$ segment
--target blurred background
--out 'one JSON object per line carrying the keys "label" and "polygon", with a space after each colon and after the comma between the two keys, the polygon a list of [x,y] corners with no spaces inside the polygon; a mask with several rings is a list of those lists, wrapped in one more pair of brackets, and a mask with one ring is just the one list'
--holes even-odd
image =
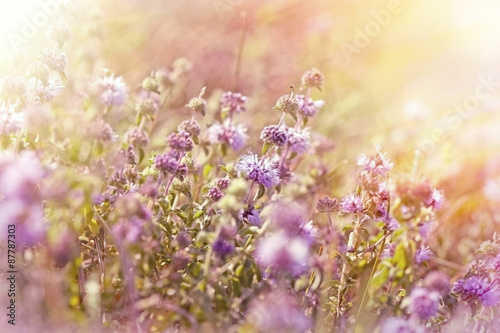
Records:
{"label": "blurred background", "polygon": [[[189,114],[183,105],[203,87],[207,87],[206,96],[219,96],[221,90],[237,90],[250,98],[249,111],[239,119],[251,124],[251,145],[257,146],[261,127],[278,122],[280,114],[270,110],[279,96],[289,92],[289,85],[299,86],[302,73],[315,66],[326,76],[323,92],[315,91],[313,98],[325,99],[326,107],[309,124],[319,135],[332,141],[335,145],[325,154],[326,164],[333,166],[345,158],[348,163],[329,186],[334,195],[349,193],[355,180],[355,157],[362,153],[371,153],[379,143],[395,163],[394,178],[404,177],[414,169],[428,177],[436,187],[444,190],[447,202],[439,217],[439,225],[430,244],[437,256],[459,264],[466,263],[479,243],[500,228],[500,156],[498,152],[500,147],[500,33],[500,2],[495,0],[385,1],[270,0],[194,0],[188,1],[158,0],[92,1],[77,1],[74,19],[70,23],[73,35],[66,48],[69,60],[67,71],[68,85],[65,94],[66,108],[79,108],[86,85],[82,82],[93,80],[105,67],[124,77],[132,90],[153,70],[170,66],[175,59],[183,57],[192,62],[193,67],[164,113],[165,132]],[[0,74],[21,72],[45,42],[44,35],[50,20],[51,1],[20,0],[2,6],[0,13]],[[75,96],[74,104],[68,103],[68,96]]]}

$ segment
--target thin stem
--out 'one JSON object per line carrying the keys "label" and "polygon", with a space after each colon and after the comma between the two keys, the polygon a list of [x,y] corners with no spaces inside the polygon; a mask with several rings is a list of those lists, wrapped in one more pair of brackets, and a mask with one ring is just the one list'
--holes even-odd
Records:
{"label": "thin stem", "polygon": [[234,77],[234,87],[236,91],[239,90],[239,82],[241,67],[242,58],[245,41],[246,37],[247,23],[247,16],[245,11],[242,12],[243,22],[243,28],[241,33],[240,42],[238,47]]}

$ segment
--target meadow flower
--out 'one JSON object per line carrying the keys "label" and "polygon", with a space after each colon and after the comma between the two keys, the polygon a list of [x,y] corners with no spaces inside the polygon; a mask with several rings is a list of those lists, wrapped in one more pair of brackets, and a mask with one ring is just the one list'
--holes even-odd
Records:
{"label": "meadow flower", "polygon": [[9,134],[18,132],[23,127],[25,120],[23,113],[15,111],[16,108],[12,105],[10,105],[3,103],[5,104],[0,105],[0,134],[5,135],[9,135]]}
{"label": "meadow flower", "polygon": [[337,199],[336,198],[332,199],[328,198],[330,197],[325,196],[325,197],[321,199],[317,202],[316,209],[318,212],[323,213],[330,213],[338,211],[339,207],[339,203]]}
{"label": "meadow flower", "polygon": [[159,94],[159,88],[160,84],[155,76],[149,76],[142,81],[141,86],[142,89],[147,92],[153,92],[157,94]]}
{"label": "meadow flower", "polygon": [[228,112],[229,114],[246,112],[246,107],[245,105],[248,100],[248,97],[244,96],[240,93],[228,91],[224,92],[220,100],[220,105],[222,110]]}
{"label": "meadow flower", "polygon": [[153,116],[157,113],[160,107],[160,97],[158,93],[144,90],[139,93],[139,99],[136,105],[136,110],[144,115]]}
{"label": "meadow flower", "polygon": [[262,140],[266,143],[272,144],[280,147],[286,144],[288,140],[288,137],[286,128],[277,126],[278,125],[269,125],[271,126],[266,126],[261,133],[260,138]]}
{"label": "meadow flower", "polygon": [[47,82],[48,79],[50,74],[50,70],[48,66],[44,63],[41,61],[38,60],[31,62],[28,66],[26,70],[26,76],[29,78],[33,78],[39,80],[43,82]]}
{"label": "meadow flower", "polygon": [[4,98],[7,102],[11,102],[15,103],[18,100],[23,100],[26,93],[26,82],[25,78],[21,76],[17,76],[7,75],[2,78],[0,82],[0,96]]}
{"label": "meadow flower", "polygon": [[289,237],[284,231],[272,233],[272,235],[259,241],[257,248],[257,257],[259,263],[264,270],[267,267],[272,266],[277,272],[284,271],[296,276],[300,275],[307,271],[310,254],[308,243],[300,237]]}
{"label": "meadow flower", "polygon": [[412,316],[416,316],[421,319],[427,320],[436,315],[439,305],[440,297],[439,293],[434,291],[430,291],[424,288],[416,287],[411,292],[405,303],[407,303],[409,312]]}
{"label": "meadow flower", "polygon": [[274,108],[285,113],[296,115],[296,114],[300,108],[301,104],[300,103],[295,97],[288,95],[283,95],[278,99]]}
{"label": "meadow flower", "polygon": [[232,122],[228,117],[222,124],[216,122],[208,128],[207,133],[208,141],[212,144],[227,144],[234,150],[239,150],[243,148],[246,144],[248,137],[246,133],[247,129],[241,124],[235,125]]}
{"label": "meadow flower", "polygon": [[351,213],[359,213],[363,211],[363,202],[362,198],[355,194],[350,194],[344,197],[343,197],[340,203],[340,205],[342,213],[346,214]]}
{"label": "meadow flower", "polygon": [[444,196],[441,191],[434,188],[432,191],[432,194],[430,199],[426,202],[426,206],[429,207],[431,207],[436,210],[442,209],[441,208],[444,202]]}
{"label": "meadow flower", "polygon": [[202,97],[205,91],[205,88],[202,88],[200,95],[196,97],[191,98],[189,102],[185,106],[195,111],[200,113],[204,116],[205,116],[207,104],[207,101]]}
{"label": "meadow flower", "polygon": [[144,221],[138,218],[134,217],[128,220],[122,219],[116,224],[112,227],[112,231],[115,236],[118,239],[128,245],[137,241],[142,233]]}
{"label": "meadow flower", "polygon": [[308,71],[307,71],[302,75],[301,79],[301,83],[303,88],[318,88],[320,91],[324,82],[324,76],[318,69],[314,68]]}
{"label": "meadow flower", "polygon": [[212,243],[212,248],[215,253],[222,257],[224,257],[234,252],[235,248],[234,243],[235,242],[220,236]]}
{"label": "meadow flower", "polygon": [[235,166],[238,171],[245,172],[247,176],[247,178],[258,182],[266,187],[271,187],[277,185],[280,181],[279,174],[276,163],[267,157],[263,157],[263,160],[260,161],[256,154],[250,152],[241,156],[237,162]]}
{"label": "meadow flower", "polygon": [[62,93],[64,89],[64,85],[61,79],[55,75],[51,75],[43,84],[35,79],[29,79],[27,88],[30,98],[32,102],[37,103],[49,102],[51,101]]}
{"label": "meadow flower", "polygon": [[207,196],[211,201],[215,202],[221,199],[224,195],[224,193],[217,187],[213,187],[208,190]]}
{"label": "meadow flower", "polygon": [[61,48],[64,43],[70,39],[71,35],[71,28],[65,23],[61,21],[58,21],[58,22],[50,27],[49,28],[47,32],[47,37],[58,44],[59,48]]}
{"label": "meadow flower", "polygon": [[69,59],[64,52],[60,52],[56,50],[46,48],[39,57],[41,61],[45,64],[52,70],[59,73],[63,73]]}
{"label": "meadow flower", "polygon": [[134,128],[130,130],[125,134],[125,139],[127,143],[135,147],[145,147],[148,145],[149,141],[148,134],[144,131],[138,128]]}
{"label": "meadow flower", "polygon": [[391,216],[385,216],[382,221],[384,222],[386,228],[389,232],[393,232],[397,230],[400,226],[400,224],[398,220]]}
{"label": "meadow flower", "polygon": [[113,142],[117,137],[117,136],[114,132],[110,124],[105,122],[102,120],[97,120],[91,124],[89,129],[90,131],[97,140],[103,142]]}
{"label": "meadow flower", "polygon": [[434,270],[426,275],[423,281],[422,286],[428,289],[428,290],[432,290],[437,292],[443,296],[449,292],[450,288],[450,280],[449,276],[445,273],[437,270]]}
{"label": "meadow flower", "polygon": [[179,151],[189,151],[193,149],[193,142],[191,138],[189,133],[184,131],[178,131],[180,132],[172,133],[166,137],[165,141],[168,146],[173,149]]}
{"label": "meadow flower", "polygon": [[220,189],[225,189],[229,186],[230,182],[230,179],[226,178],[218,178],[216,182],[216,186]]}
{"label": "meadow flower", "polygon": [[310,98],[308,98],[306,102],[306,97],[303,95],[298,94],[294,96],[298,101],[300,105],[300,109],[299,107],[298,112],[300,114],[304,117],[309,118],[315,116],[319,111],[325,104],[326,103],[322,100],[317,100],[315,101]]}
{"label": "meadow flower", "polygon": [[288,128],[287,131],[288,143],[290,147],[291,151],[300,154],[304,153],[308,151],[310,147],[310,128],[299,129],[293,128]]}
{"label": "meadow flower", "polygon": [[270,215],[271,221],[274,225],[280,229],[285,230],[289,234],[296,234],[304,223],[305,209],[301,206],[295,203],[288,203],[278,202],[274,207]]}
{"label": "meadow flower", "polygon": [[128,96],[128,88],[122,77],[116,77],[112,74],[113,75],[108,75],[98,79],[96,84],[100,95],[101,101],[105,106],[120,106],[124,104]]}
{"label": "meadow flower", "polygon": [[387,333],[424,333],[428,331],[425,328],[416,322],[413,322],[405,319],[405,318],[392,317],[387,319],[382,323],[381,327],[380,332]]}
{"label": "meadow flower", "polygon": [[201,129],[199,123],[195,120],[185,120],[178,125],[178,132],[183,131],[188,132],[190,136],[194,137],[198,137],[201,133]]}
{"label": "meadow flower", "polygon": [[454,293],[458,294],[463,301],[469,302],[473,302],[479,300],[482,304],[482,305],[487,307],[496,305],[499,302],[500,298],[497,290],[495,289],[493,284],[489,282],[486,278],[481,278],[474,275],[461,279],[454,283],[452,290]]}
{"label": "meadow flower", "polygon": [[260,226],[262,222],[260,218],[260,210],[255,209],[255,208],[252,204],[248,205],[246,209],[244,209],[241,215],[241,219],[254,226]]}
{"label": "meadow flower", "polygon": [[177,156],[173,153],[172,152],[165,154],[156,156],[154,162],[155,167],[160,171],[164,173],[169,172],[167,173],[174,174],[175,174],[179,168],[179,164]]}
{"label": "meadow flower", "polygon": [[250,303],[248,312],[246,315],[251,325],[260,332],[280,332],[301,333],[307,331],[312,325],[311,320],[304,313],[296,299],[282,290],[275,290],[262,297],[257,297]]}
{"label": "meadow flower", "polygon": [[432,258],[433,254],[429,247],[422,244],[417,250],[415,256],[414,260],[416,264],[421,264],[421,263],[429,261]]}
{"label": "meadow flower", "polygon": [[386,153],[381,153],[379,147],[377,147],[377,154],[369,156],[367,155],[363,155],[359,156],[357,162],[358,166],[360,166],[365,170],[381,176],[386,177],[388,173],[393,167],[393,163],[390,163],[389,160],[385,157]]}

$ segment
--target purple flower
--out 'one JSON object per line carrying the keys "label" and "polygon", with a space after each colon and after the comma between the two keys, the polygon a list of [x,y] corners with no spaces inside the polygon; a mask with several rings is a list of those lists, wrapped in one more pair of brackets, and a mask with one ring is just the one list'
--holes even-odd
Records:
{"label": "purple flower", "polygon": [[417,250],[414,259],[415,263],[420,264],[424,262],[428,261],[432,258],[433,254],[429,247],[422,244]]}
{"label": "purple flower", "polygon": [[304,314],[304,310],[300,308],[298,301],[293,297],[282,290],[275,290],[264,296],[255,297],[249,305],[249,310],[247,314],[249,324],[255,328],[251,331],[268,332],[280,332],[301,333],[307,331],[312,326],[311,319]]}
{"label": "purple flower", "polygon": [[447,294],[450,289],[450,279],[447,274],[440,271],[435,270],[426,275],[423,281],[423,286],[428,289],[435,291],[443,295]]}
{"label": "purple flower", "polygon": [[142,229],[144,224],[144,220],[134,217],[129,220],[122,220],[113,226],[112,231],[116,238],[123,242],[127,245],[136,242],[139,238],[142,233]]}
{"label": "purple flower", "polygon": [[125,136],[127,143],[135,147],[144,147],[148,145],[149,141],[148,135],[145,131],[138,129],[140,128],[135,128],[128,131]]}
{"label": "purple flower", "polygon": [[264,269],[272,265],[277,271],[285,271],[295,276],[300,275],[307,271],[310,256],[309,245],[305,240],[300,237],[290,237],[284,232],[277,232],[270,236],[259,241],[257,248],[257,256],[260,266]]}
{"label": "purple flower", "polygon": [[312,88],[315,87],[321,90],[321,88],[324,82],[324,76],[318,69],[314,68],[308,71],[307,71],[302,75],[301,79],[302,87]]}
{"label": "purple flower", "polygon": [[228,240],[223,237],[219,236],[214,242],[212,246],[213,251],[222,257],[226,256],[234,252],[235,248],[234,244],[233,242]]}
{"label": "purple flower", "polygon": [[295,203],[286,203],[280,202],[275,205],[270,217],[272,224],[285,231],[289,234],[296,234],[299,229],[304,222],[305,210],[303,207]]}
{"label": "purple flower", "polygon": [[63,52],[58,52],[57,50],[49,49],[45,49],[41,55],[40,58],[43,63],[44,63],[52,70],[61,73],[62,71],[63,73],[66,66],[68,60],[66,54]]}
{"label": "purple flower", "polygon": [[5,104],[0,105],[0,135],[7,135],[18,132],[22,128],[25,121],[22,113],[16,111],[14,105],[9,105]]}
{"label": "purple flower", "polygon": [[193,142],[190,137],[190,133],[183,131],[178,131],[180,132],[172,133],[165,139],[167,145],[173,149],[179,151],[189,151],[193,149]]}
{"label": "purple flower", "polygon": [[128,88],[124,81],[122,77],[114,77],[114,75],[111,75],[98,79],[97,84],[98,89],[101,97],[101,101],[104,105],[109,106],[120,106],[124,104],[127,98],[128,94]]}
{"label": "purple flower", "polygon": [[201,129],[199,123],[195,120],[187,120],[178,125],[178,131],[184,131],[188,133],[193,137],[197,137],[201,134]]}
{"label": "purple flower", "polygon": [[246,144],[248,137],[246,133],[247,129],[240,124],[235,126],[229,118],[224,120],[223,124],[216,122],[212,126],[208,128],[207,132],[208,140],[211,144],[215,144],[219,143],[223,144],[227,144],[234,150],[239,150],[243,148]]}
{"label": "purple flower", "polygon": [[267,143],[275,145],[280,147],[286,144],[288,140],[287,134],[287,130],[283,127],[280,127],[276,125],[273,125],[265,127],[261,133],[260,139]]}
{"label": "purple flower", "polygon": [[260,214],[260,210],[256,210],[254,206],[250,204],[242,213],[242,219],[250,224],[254,226],[260,226],[262,222],[261,223]]}
{"label": "purple flower", "polygon": [[487,279],[478,277],[473,275],[467,278],[458,280],[453,286],[452,291],[460,296],[463,301],[469,302],[473,302],[477,300],[481,302],[483,306],[493,306],[497,304],[499,300],[499,294],[494,288],[493,284],[489,283]]}
{"label": "purple flower", "polygon": [[427,320],[436,315],[439,305],[440,297],[439,293],[422,288],[416,286],[412,291],[408,299],[408,307],[410,314],[416,316],[421,319]]}
{"label": "purple flower", "polygon": [[394,232],[395,231],[400,227],[400,222],[399,224],[398,220],[391,216],[387,216],[383,218],[383,221],[385,224],[386,229],[390,232]]}
{"label": "purple flower", "polygon": [[172,174],[176,173],[179,167],[178,157],[171,153],[161,155],[157,155],[154,162],[157,169],[163,172],[167,172]]}
{"label": "purple flower", "polygon": [[392,317],[387,319],[382,323],[381,327],[380,332],[387,333],[425,333],[426,329],[419,324],[415,322],[411,322],[403,318]]}
{"label": "purple flower", "polygon": [[248,99],[247,97],[242,95],[241,93],[237,93],[228,91],[223,94],[220,100],[221,109],[230,113],[230,114],[237,113],[241,113],[246,111],[246,107],[245,105]]}
{"label": "purple flower", "polygon": [[299,102],[300,103],[300,107],[298,111],[302,116],[308,118],[312,117],[318,113],[321,108],[326,104],[323,100],[319,100],[315,101],[310,98],[309,97],[306,103],[305,98],[305,97],[306,96],[297,94],[295,97]]}
{"label": "purple flower", "polygon": [[278,184],[280,182],[279,173],[276,163],[265,157],[260,161],[256,154],[249,152],[249,153],[240,157],[236,164],[236,169],[247,174],[248,179],[254,180],[268,188]]}
{"label": "purple flower", "polygon": [[442,209],[441,208],[445,200],[444,196],[441,191],[434,188],[432,192],[432,195],[430,199],[426,204],[427,207],[431,207],[436,210]]}
{"label": "purple flower", "polygon": [[358,195],[354,194],[349,194],[343,198],[340,204],[342,212],[346,214],[349,213],[359,213],[363,211],[363,200]]}
{"label": "purple flower", "polygon": [[337,199],[330,199],[329,197],[325,196],[325,197],[321,199],[317,202],[316,209],[318,212],[323,213],[329,213],[337,211],[339,207],[339,204]]}
{"label": "purple flower", "polygon": [[216,186],[220,189],[225,189],[229,186],[230,182],[230,179],[226,178],[218,178],[216,182]]}
{"label": "purple flower", "polygon": [[146,91],[144,90],[139,93],[139,99],[136,105],[136,110],[142,114],[152,116],[156,114],[160,107],[160,97],[158,93],[151,91]]}
{"label": "purple flower", "polygon": [[296,153],[301,154],[307,151],[310,147],[310,128],[298,129],[292,128],[288,128],[287,133],[288,138],[288,142],[290,146],[291,151]]}
{"label": "purple flower", "polygon": [[363,167],[364,170],[369,171],[375,174],[380,176],[385,177],[392,168],[393,166],[385,156],[385,153],[382,154],[380,151],[380,147],[376,146],[377,154],[370,156],[365,155],[361,155],[358,159],[358,165]]}
{"label": "purple flower", "polygon": [[207,196],[211,201],[215,202],[221,199],[224,195],[224,193],[217,187],[213,187],[208,190]]}

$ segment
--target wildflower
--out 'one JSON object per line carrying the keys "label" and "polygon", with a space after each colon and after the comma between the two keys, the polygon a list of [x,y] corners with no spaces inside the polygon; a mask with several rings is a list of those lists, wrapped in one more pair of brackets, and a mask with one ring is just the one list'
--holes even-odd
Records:
{"label": "wildflower", "polygon": [[170,134],[166,139],[165,141],[167,145],[173,149],[180,151],[189,151],[193,149],[193,142],[190,137],[189,133],[184,131],[178,131],[180,132]]}
{"label": "wildflower", "polygon": [[160,107],[160,98],[158,93],[150,91],[142,91],[139,95],[139,100],[136,106],[136,110],[142,114],[150,116],[154,116],[158,111]]}
{"label": "wildflower", "polygon": [[275,145],[280,147],[286,144],[288,140],[287,131],[285,128],[280,127],[276,125],[272,125],[264,128],[262,132],[260,137],[264,142]]}
{"label": "wildflower", "polygon": [[273,224],[290,234],[296,233],[300,228],[304,221],[304,217],[306,213],[305,209],[301,206],[297,204],[293,203],[283,203],[281,202],[276,204],[272,212],[270,217]]}
{"label": "wildflower", "polygon": [[319,111],[325,104],[324,100],[319,100],[315,101],[310,98],[306,101],[304,95],[303,95],[298,94],[294,97],[299,101],[300,107],[297,111],[304,117],[309,118],[315,116]]}
{"label": "wildflower", "polygon": [[406,300],[410,314],[416,316],[421,319],[427,320],[436,315],[439,305],[440,296],[438,292],[426,290],[425,288],[416,287],[412,291],[410,295]]}
{"label": "wildflower", "polygon": [[69,26],[65,23],[61,21],[60,21],[50,27],[47,32],[47,37],[58,44],[59,48],[61,48],[65,42],[69,40],[71,36],[71,30]]}
{"label": "wildflower", "polygon": [[116,224],[112,227],[112,231],[116,238],[122,241],[127,245],[136,242],[139,238],[142,233],[143,225],[144,225],[144,221],[136,217],[134,217],[129,220],[122,219]]}
{"label": "wildflower", "polygon": [[98,89],[100,93],[101,101],[104,105],[109,106],[120,106],[124,104],[126,99],[128,95],[128,88],[124,81],[122,77],[114,77],[114,75],[110,75],[102,78],[98,79],[97,84]]}
{"label": "wildflower", "polygon": [[325,197],[321,199],[317,202],[316,209],[318,212],[323,213],[330,213],[334,212],[338,210],[339,206],[338,200],[336,198],[332,199],[328,198],[330,197],[325,196]]}
{"label": "wildflower", "polygon": [[437,270],[435,270],[426,275],[423,281],[423,287],[437,292],[441,295],[445,295],[449,292],[450,288],[450,279],[447,274]]}
{"label": "wildflower", "polygon": [[63,52],[58,52],[57,50],[49,49],[45,49],[40,56],[40,60],[45,64],[52,70],[59,73],[65,72],[64,71],[68,61],[67,55]]}
{"label": "wildflower", "polygon": [[295,153],[301,154],[307,151],[310,147],[310,128],[298,129],[292,128],[288,128],[287,133],[288,139],[288,143],[292,152],[297,152]]}
{"label": "wildflower", "polygon": [[28,78],[34,78],[39,80],[45,83],[48,79],[50,74],[50,70],[48,66],[44,63],[41,61],[36,60],[29,64],[26,70],[26,74]]}
{"label": "wildflower", "polygon": [[426,329],[419,324],[415,322],[411,322],[403,318],[392,317],[387,319],[382,323],[381,327],[380,332],[387,333],[425,333]]}
{"label": "wildflower", "polygon": [[153,92],[157,94],[159,94],[159,83],[156,77],[151,76],[144,79],[141,85],[142,89],[143,89],[148,92]]}
{"label": "wildflower", "polygon": [[126,140],[126,142],[135,147],[143,147],[147,146],[149,142],[148,135],[145,131],[143,131],[138,128],[135,128],[128,131],[125,136]]}
{"label": "wildflower", "polygon": [[279,174],[276,163],[265,157],[260,161],[256,154],[249,152],[248,154],[241,156],[236,165],[236,170],[247,173],[247,178],[258,182],[266,187],[271,187],[277,185],[280,181]]}
{"label": "wildflower", "polygon": [[211,144],[215,144],[219,143],[223,144],[227,144],[234,150],[239,150],[243,148],[246,144],[248,137],[246,133],[247,129],[241,125],[234,125],[229,118],[224,120],[223,124],[216,122],[212,126],[208,128],[207,134],[208,136],[208,140]]}
{"label": "wildflower", "polygon": [[64,89],[64,85],[59,77],[55,76],[50,76],[45,83],[41,83],[35,79],[28,80],[28,93],[35,103],[40,103],[52,101],[56,97],[60,95]]}
{"label": "wildflower", "polygon": [[216,186],[220,189],[225,189],[229,186],[230,182],[231,181],[227,178],[219,178],[216,182]]}
{"label": "wildflower", "polygon": [[377,147],[377,154],[370,156],[365,155],[361,155],[358,159],[358,165],[363,167],[364,170],[368,171],[380,176],[385,177],[387,176],[388,172],[392,169],[393,165],[385,156],[385,153],[382,154],[379,147]]}
{"label": "wildflower", "polygon": [[191,189],[192,184],[190,180],[186,178],[187,179],[181,180],[175,178],[172,183],[172,188],[177,191],[184,193],[189,193]]}
{"label": "wildflower", "polygon": [[485,254],[486,256],[495,257],[496,255],[500,253],[500,244],[496,242],[493,242],[489,240],[487,240],[482,243],[477,251],[479,253]]}
{"label": "wildflower", "polygon": [[26,92],[26,80],[21,76],[9,76],[4,77],[0,82],[0,94],[6,101],[10,101],[15,102],[23,99]]}
{"label": "wildflower", "polygon": [[500,299],[497,291],[495,290],[493,285],[485,278],[481,278],[474,275],[467,278],[458,280],[453,286],[452,291],[460,296],[463,301],[469,302],[473,302],[479,300],[482,304],[482,305],[487,307],[496,305]]}
{"label": "wildflower", "polygon": [[433,188],[431,197],[426,204],[427,207],[431,207],[436,210],[442,209],[441,208],[444,202],[444,196],[441,191]]}
{"label": "wildflower", "polygon": [[102,120],[98,120],[92,124],[91,125],[90,129],[96,139],[102,142],[112,142],[116,139],[117,135],[114,132],[110,124],[107,123]]}
{"label": "wildflower", "polygon": [[309,247],[306,241],[299,237],[290,237],[283,232],[277,232],[270,236],[261,240],[258,244],[257,249],[257,255],[258,261],[262,268],[264,269],[269,266],[273,266],[278,271],[284,271],[296,276],[303,274],[307,269],[310,254]]}
{"label": "wildflower", "polygon": [[389,232],[393,232],[397,230],[400,226],[400,224],[398,221],[398,220],[391,216],[386,216],[383,220],[385,227]]}
{"label": "wildflower", "polygon": [[359,213],[363,211],[363,203],[362,198],[355,194],[348,194],[350,195],[344,197],[341,201],[340,205],[341,207],[341,211],[346,214],[349,213]]}
{"label": "wildflower", "polygon": [[234,243],[224,237],[219,236],[214,242],[212,245],[212,248],[215,253],[222,257],[224,257],[234,252],[235,248]]}
{"label": "wildflower", "polygon": [[298,301],[292,296],[281,290],[275,290],[262,297],[256,297],[251,301],[247,316],[250,324],[259,332],[280,332],[301,333],[306,331],[312,326],[311,319],[307,317],[299,306]]}
{"label": "wildflower", "polygon": [[314,68],[304,73],[301,78],[302,87],[308,88],[312,88],[317,87],[320,91],[324,82],[324,76],[318,69]]}
{"label": "wildflower", "polygon": [[424,222],[420,222],[418,225],[418,231],[422,239],[426,240],[433,229],[435,225],[435,221],[431,220],[431,221]]}
{"label": "wildflower", "polygon": [[256,210],[254,206],[250,204],[242,213],[242,220],[243,220],[254,226],[260,226],[262,222],[261,223],[260,214],[260,210]]}
{"label": "wildflower", "polygon": [[187,120],[178,125],[178,131],[184,131],[190,134],[190,136],[194,137],[198,137],[200,135],[201,131],[199,123],[195,120]]}
{"label": "wildflower", "polygon": [[156,155],[154,163],[156,168],[164,173],[167,172],[171,174],[175,174],[179,168],[178,158],[172,153],[168,153],[161,155]]}
{"label": "wildflower", "polygon": [[7,135],[18,132],[23,126],[24,122],[24,117],[22,113],[16,111],[14,105],[9,105],[5,104],[0,105],[0,134]]}
{"label": "wildflower", "polygon": [[299,101],[294,97],[289,95],[283,95],[278,99],[274,108],[285,113],[288,113],[295,116],[301,106]]}
{"label": "wildflower", "polygon": [[215,202],[221,199],[224,195],[224,193],[217,187],[213,187],[208,190],[207,196],[211,201]]}
{"label": "wildflower", "polygon": [[205,91],[205,86],[201,91],[199,96],[190,99],[189,103],[185,105],[186,107],[191,109],[202,114],[204,116],[205,116],[207,103],[205,99],[202,97]]}
{"label": "wildflower", "polygon": [[229,114],[246,112],[246,107],[245,105],[249,97],[244,96],[240,93],[237,93],[228,91],[223,94],[220,100],[221,109],[224,111],[229,112]]}
{"label": "wildflower", "polygon": [[433,254],[429,247],[422,244],[417,250],[414,259],[415,263],[420,264],[424,262],[428,261],[432,258]]}

